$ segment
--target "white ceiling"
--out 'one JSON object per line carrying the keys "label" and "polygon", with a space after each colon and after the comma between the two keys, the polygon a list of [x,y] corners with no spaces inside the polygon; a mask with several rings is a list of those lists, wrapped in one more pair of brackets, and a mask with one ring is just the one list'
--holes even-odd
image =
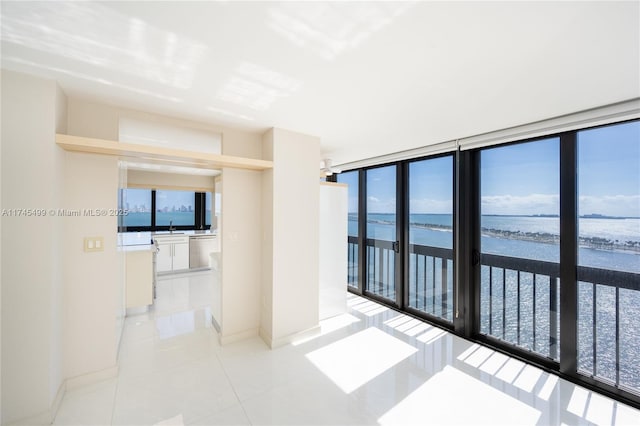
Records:
{"label": "white ceiling", "polygon": [[321,137],[323,152],[338,164],[487,132],[634,98],[640,97],[640,2],[348,2],[101,2],[2,2],[2,67],[56,79],[68,95],[87,97],[119,105],[196,120],[255,130],[276,126]]}

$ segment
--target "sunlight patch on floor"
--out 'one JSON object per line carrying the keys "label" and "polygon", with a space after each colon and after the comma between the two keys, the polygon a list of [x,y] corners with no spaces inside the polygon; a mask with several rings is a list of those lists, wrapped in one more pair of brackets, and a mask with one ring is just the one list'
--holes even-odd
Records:
{"label": "sunlight patch on floor", "polygon": [[417,340],[425,344],[429,344],[433,343],[442,337],[446,335],[445,331],[435,327],[432,328],[415,338]]}
{"label": "sunlight patch on floor", "polygon": [[554,390],[555,390],[559,380],[558,376],[551,374],[547,374],[547,376],[544,384],[542,388],[538,393],[538,397],[545,401],[549,401],[549,399]]}
{"label": "sunlight patch on floor", "polygon": [[374,302],[368,301],[364,301],[366,302],[361,303],[351,306],[352,309],[369,317],[371,317],[389,310],[390,309]]}
{"label": "sunlight patch on floor", "polygon": [[374,327],[370,327],[362,331],[340,340],[322,348],[309,353],[305,356],[321,371],[346,393],[350,393],[361,386],[365,384],[411,355],[417,352],[416,348]]}
{"label": "sunlight patch on floor", "polygon": [[320,321],[320,331],[310,336],[306,336],[293,341],[291,345],[296,346],[308,342],[317,338],[331,333],[340,329],[361,321],[360,319],[350,314],[342,314]]}
{"label": "sunlight patch on floor", "polygon": [[[491,425],[536,424],[541,415],[539,411],[516,399],[450,366],[446,366],[441,372],[435,375],[378,419],[380,425],[457,424],[479,425],[484,424]],[[461,410],[459,404],[463,400],[465,408]]]}

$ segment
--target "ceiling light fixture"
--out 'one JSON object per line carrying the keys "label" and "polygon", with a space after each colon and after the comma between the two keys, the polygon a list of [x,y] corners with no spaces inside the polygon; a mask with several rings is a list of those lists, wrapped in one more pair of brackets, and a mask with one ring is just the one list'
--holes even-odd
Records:
{"label": "ceiling light fixture", "polygon": [[322,173],[326,176],[331,176],[335,173],[338,174],[342,172],[342,170],[338,168],[332,166],[332,160],[330,159],[323,159],[323,164],[321,168],[321,173]]}

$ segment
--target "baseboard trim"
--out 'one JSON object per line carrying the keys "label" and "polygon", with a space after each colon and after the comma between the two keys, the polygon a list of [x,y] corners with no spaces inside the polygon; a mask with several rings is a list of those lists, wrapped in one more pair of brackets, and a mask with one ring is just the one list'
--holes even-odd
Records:
{"label": "baseboard trim", "polygon": [[211,323],[214,328],[219,335],[221,332],[221,327],[220,325],[212,314],[211,317]]}
{"label": "baseboard trim", "polygon": [[253,337],[257,337],[259,334],[259,329],[257,328],[250,329],[228,335],[225,335],[219,332],[219,341],[221,345],[225,345]]}
{"label": "baseboard trim", "polygon": [[316,335],[320,333],[321,329],[320,324],[317,325],[302,331],[291,334],[286,336],[275,338],[270,338],[261,334],[261,336],[265,342],[271,349],[275,349],[284,346],[293,342],[297,340],[307,338],[311,336]]}
{"label": "baseboard trim", "polygon": [[59,387],[51,407],[50,410],[50,422],[53,423],[60,407],[62,401],[66,393],[67,381],[63,380]]}
{"label": "baseboard trim", "polygon": [[92,384],[112,378],[117,377],[118,373],[118,365],[111,367],[103,370],[73,377],[66,380],[66,390],[71,390],[75,389]]}
{"label": "baseboard trim", "polygon": [[40,426],[51,425],[53,421],[50,409],[33,416],[12,421],[7,423],[3,423],[3,425],[10,426]]}
{"label": "baseboard trim", "polygon": [[126,317],[138,315],[146,313],[149,311],[149,306],[151,305],[145,305],[143,306],[131,307],[127,307],[125,311],[125,315]]}
{"label": "baseboard trim", "polygon": [[270,334],[265,330],[261,327],[259,329],[259,336],[269,348],[272,348],[272,338]]}
{"label": "baseboard trim", "polygon": [[40,426],[51,425],[54,421],[63,398],[66,392],[66,381],[63,381],[60,385],[53,401],[49,409],[33,416],[28,417],[16,420],[6,423],[7,426]]}

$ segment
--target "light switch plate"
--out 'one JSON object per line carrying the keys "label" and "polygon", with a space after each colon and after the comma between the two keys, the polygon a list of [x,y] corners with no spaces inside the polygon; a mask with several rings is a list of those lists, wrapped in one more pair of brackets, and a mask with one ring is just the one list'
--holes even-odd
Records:
{"label": "light switch plate", "polygon": [[99,236],[100,237],[84,237],[84,251],[89,252],[104,251],[104,238]]}

